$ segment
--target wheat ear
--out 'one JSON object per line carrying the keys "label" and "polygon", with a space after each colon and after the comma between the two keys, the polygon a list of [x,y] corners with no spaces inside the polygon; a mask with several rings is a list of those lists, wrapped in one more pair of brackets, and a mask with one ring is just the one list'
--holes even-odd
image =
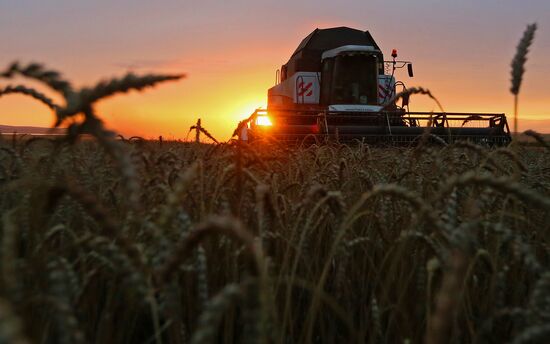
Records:
{"label": "wheat ear", "polygon": [[52,100],[43,94],[31,88],[26,87],[21,85],[13,86],[9,85],[0,90],[0,98],[4,95],[13,94],[22,94],[27,95],[35,99],[40,101],[51,109],[55,111],[60,107],[55,104]]}
{"label": "wheat ear", "polygon": [[487,174],[480,174],[476,171],[470,171],[458,176],[453,176],[447,179],[447,182],[441,186],[438,196],[440,200],[444,195],[450,194],[454,188],[459,186],[478,185],[487,186],[499,192],[506,194],[512,194],[525,203],[529,203],[534,206],[545,209],[550,209],[550,199],[534,190],[525,187],[521,184],[512,180],[508,177],[497,177]]}
{"label": "wheat ear", "polygon": [[548,149],[550,149],[550,144],[547,143],[542,136],[542,135],[532,130],[528,130],[524,132],[524,135],[532,137],[540,144],[544,147]]}
{"label": "wheat ear", "polygon": [[511,86],[510,90],[512,94],[517,95],[519,94],[524,72],[525,72],[525,64],[527,60],[527,55],[530,47],[534,39],[535,32],[537,28],[537,23],[532,24],[528,25],[516,49],[516,53],[512,61],[511,66]]}
{"label": "wheat ear", "polygon": [[31,63],[24,67],[22,67],[15,61],[6,71],[0,74],[0,77],[11,78],[17,74],[40,81],[61,94],[66,97],[74,91],[70,83],[62,78],[60,73],[54,70],[45,69],[43,65],[36,63]]}
{"label": "wheat ear", "polygon": [[535,32],[537,28],[537,23],[528,25],[516,49],[516,53],[511,64],[511,86],[510,90],[514,97],[514,135],[517,140],[518,124],[518,97],[525,69],[525,64],[527,59],[527,55],[534,38]]}
{"label": "wheat ear", "polygon": [[112,96],[119,93],[125,93],[131,90],[136,90],[140,91],[148,87],[152,87],[159,83],[167,81],[182,79],[186,75],[159,75],[149,74],[151,75],[138,76],[132,73],[130,73],[121,78],[115,78],[108,81],[102,81],[90,88],[83,88],[77,93],[73,93],[67,97],[67,107],[58,112],[60,120],[74,115],[78,113],[85,112],[97,101],[104,98]]}
{"label": "wheat ear", "polygon": [[243,287],[237,284],[229,284],[222,289],[219,293],[206,303],[205,307],[198,320],[197,328],[192,337],[191,343],[196,344],[207,343],[211,343],[215,342],[217,331],[224,314],[230,307],[238,303],[243,297]]}
{"label": "wheat ear", "polygon": [[518,335],[514,339],[511,343],[514,344],[523,344],[546,343],[550,335],[550,324],[541,324],[539,325],[534,325],[525,329]]}
{"label": "wheat ear", "polygon": [[187,237],[180,242],[173,253],[167,259],[166,263],[159,269],[158,274],[161,283],[168,283],[173,275],[177,270],[180,265],[190,254],[195,247],[199,245],[204,238],[213,235],[219,235],[231,238],[244,245],[245,249],[255,261],[252,267],[253,273],[258,275],[263,267],[263,259],[254,242],[253,236],[241,225],[240,221],[230,217],[226,217],[212,216],[192,230]]}

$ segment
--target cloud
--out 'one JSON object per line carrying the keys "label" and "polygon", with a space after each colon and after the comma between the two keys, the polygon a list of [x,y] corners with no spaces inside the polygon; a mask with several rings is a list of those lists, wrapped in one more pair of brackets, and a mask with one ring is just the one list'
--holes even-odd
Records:
{"label": "cloud", "polygon": [[179,62],[177,60],[163,59],[136,59],[123,62],[118,62],[114,63],[114,66],[128,70],[152,69],[155,69],[172,65]]}
{"label": "cloud", "polygon": [[230,60],[213,57],[200,58],[194,57],[196,58],[178,59],[134,59],[122,62],[117,62],[113,64],[118,68],[121,68],[125,70],[137,71],[142,70],[156,70],[169,67],[170,68],[201,69],[205,68],[209,70],[223,68],[230,64]]}

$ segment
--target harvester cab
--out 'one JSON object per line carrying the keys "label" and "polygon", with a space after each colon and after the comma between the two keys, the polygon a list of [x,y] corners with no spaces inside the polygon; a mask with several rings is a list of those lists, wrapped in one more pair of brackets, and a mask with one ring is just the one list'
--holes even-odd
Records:
{"label": "harvester cab", "polygon": [[336,138],[341,141],[362,140],[368,142],[406,143],[415,141],[428,129],[430,134],[446,141],[465,139],[486,143],[505,144],[511,142],[505,114],[409,112],[408,97],[404,97],[401,106],[396,104],[395,97],[397,90],[406,89],[405,84],[395,78],[396,70],[407,67],[409,78],[413,76],[412,62],[397,60],[397,50],[392,51],[392,60],[385,61],[382,51],[369,32],[343,27],[326,29],[316,29],[303,40],[287,62],[276,72],[276,84],[268,90],[267,110],[255,110],[247,125],[243,126],[239,136],[241,140],[252,141],[266,137],[288,141],[300,141],[307,137],[326,138]]}

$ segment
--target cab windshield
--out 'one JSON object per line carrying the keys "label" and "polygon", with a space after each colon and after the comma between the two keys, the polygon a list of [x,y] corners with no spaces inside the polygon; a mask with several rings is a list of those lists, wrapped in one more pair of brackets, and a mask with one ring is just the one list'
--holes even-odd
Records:
{"label": "cab windshield", "polygon": [[321,99],[324,105],[348,104],[371,105],[377,105],[378,101],[378,69],[377,58],[373,55],[358,54],[354,55],[340,55],[333,58],[324,59],[321,80],[322,84]]}

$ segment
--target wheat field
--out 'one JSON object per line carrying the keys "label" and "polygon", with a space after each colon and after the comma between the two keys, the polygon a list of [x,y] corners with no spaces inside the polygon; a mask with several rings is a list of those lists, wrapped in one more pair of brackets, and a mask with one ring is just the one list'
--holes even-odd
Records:
{"label": "wheat field", "polygon": [[489,149],[467,143],[405,148],[375,148],[360,144],[353,146],[334,144],[289,149],[264,144],[253,148],[238,144],[207,145],[192,143],[131,140],[119,141],[134,171],[123,176],[119,165],[99,143],[90,140],[71,145],[62,140],[34,138],[26,141],[2,141],[0,206],[2,210],[0,334],[4,342],[95,343],[326,342],[412,343],[475,342],[501,343],[513,338],[519,343],[543,342],[549,333],[550,308],[549,231],[550,154],[544,147],[524,146]]}
{"label": "wheat field", "polygon": [[[550,146],[537,132],[525,132],[536,142],[527,144],[515,140],[509,147],[491,148],[464,142],[447,143],[422,141],[409,147],[376,147],[362,143],[285,146],[274,141],[248,145],[235,140],[210,145],[198,142],[201,134],[213,138],[197,121],[195,142],[145,140],[137,137],[127,139],[106,128],[94,109],[97,100],[179,79],[184,75],[129,75],[77,89],[59,73],[38,64],[13,64],[0,74],[0,78],[25,77],[43,83],[65,100],[59,105],[40,92],[17,84],[0,89],[0,97],[18,92],[43,103],[55,113],[56,126],[67,125],[67,136],[57,138],[0,136],[0,343],[429,343],[547,343],[550,336]],[[516,107],[527,52],[537,26],[529,26],[512,65],[512,90]],[[413,87],[408,93],[433,96],[429,90]]]}

